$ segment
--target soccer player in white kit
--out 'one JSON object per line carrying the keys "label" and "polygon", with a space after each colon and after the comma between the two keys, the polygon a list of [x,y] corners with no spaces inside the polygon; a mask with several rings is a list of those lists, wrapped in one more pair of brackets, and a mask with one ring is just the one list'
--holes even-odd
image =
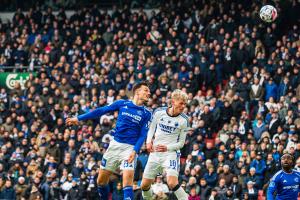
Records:
{"label": "soccer player in white kit", "polygon": [[148,161],[144,171],[143,177],[141,185],[142,193],[144,199],[147,200],[152,198],[152,194],[151,185],[159,172],[160,174],[165,170],[167,174],[167,183],[169,187],[174,193],[178,200],[188,200],[188,195],[179,184],[178,179],[179,164],[180,155],[179,151],[185,143],[186,135],[190,128],[189,117],[183,113],[182,113],[186,105],[188,98],[186,93],[177,89],[171,93],[171,108],[164,107],[156,109],[153,115],[147,137],[147,149],[150,153]]}

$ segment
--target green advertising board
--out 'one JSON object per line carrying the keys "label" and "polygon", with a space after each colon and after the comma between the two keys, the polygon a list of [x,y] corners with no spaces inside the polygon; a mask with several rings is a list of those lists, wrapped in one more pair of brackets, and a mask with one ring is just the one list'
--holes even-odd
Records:
{"label": "green advertising board", "polygon": [[19,82],[21,86],[22,89],[25,89],[25,84],[26,82],[29,78],[30,74],[36,75],[36,73],[0,73],[0,87],[3,88],[3,87],[9,89],[14,89],[16,82]]}

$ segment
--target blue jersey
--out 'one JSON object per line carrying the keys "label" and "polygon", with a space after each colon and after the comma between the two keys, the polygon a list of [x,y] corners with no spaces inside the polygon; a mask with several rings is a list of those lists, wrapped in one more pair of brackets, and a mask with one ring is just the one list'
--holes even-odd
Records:
{"label": "blue jersey", "polygon": [[78,116],[78,120],[81,121],[81,120],[94,119],[98,118],[104,114],[114,111],[119,111],[116,125],[115,130],[114,138],[117,142],[129,144],[134,145],[134,150],[138,153],[145,139],[146,139],[149,126],[149,122],[151,118],[151,114],[149,110],[148,110],[143,106],[139,106],[135,105],[132,101],[126,100],[118,100],[113,103],[109,105],[102,107],[96,109],[88,113]]}
{"label": "blue jersey", "polygon": [[[300,172],[293,170],[292,173],[287,173],[282,170],[281,170],[275,174],[272,178],[270,182],[269,187],[267,193],[267,200],[274,200],[272,199],[281,200],[297,200],[299,190],[300,178]],[[274,193],[276,193],[276,198],[274,198]]]}

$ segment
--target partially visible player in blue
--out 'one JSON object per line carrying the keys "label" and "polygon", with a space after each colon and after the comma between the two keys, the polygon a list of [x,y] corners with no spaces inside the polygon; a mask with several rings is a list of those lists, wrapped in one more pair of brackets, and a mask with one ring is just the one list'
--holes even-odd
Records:
{"label": "partially visible player in blue", "polygon": [[148,100],[150,96],[150,90],[146,82],[137,83],[133,88],[133,100],[118,100],[110,105],[98,108],[88,113],[75,117],[66,119],[67,125],[77,125],[79,121],[98,118],[104,114],[109,112],[118,111],[118,116],[115,131],[114,138],[110,143],[109,147],[103,156],[97,181],[98,187],[98,191],[101,200],[108,200],[109,189],[108,184],[110,175],[120,167],[123,172],[123,186],[124,200],[133,200],[134,196],[133,189],[134,168],[136,155],[139,151],[147,136],[149,122],[151,118],[151,113],[143,106]]}
{"label": "partially visible player in blue", "polygon": [[269,185],[267,193],[267,200],[297,200],[298,195],[299,191],[300,177],[300,173],[297,171],[293,170],[294,164],[294,158],[291,154],[285,153],[281,158],[281,160],[282,170],[278,171],[272,178]]}

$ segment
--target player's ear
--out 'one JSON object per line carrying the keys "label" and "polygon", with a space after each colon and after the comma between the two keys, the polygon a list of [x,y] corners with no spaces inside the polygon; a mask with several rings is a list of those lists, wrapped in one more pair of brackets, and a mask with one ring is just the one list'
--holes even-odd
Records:
{"label": "player's ear", "polygon": [[171,99],[170,103],[172,107],[174,104],[174,99]]}

